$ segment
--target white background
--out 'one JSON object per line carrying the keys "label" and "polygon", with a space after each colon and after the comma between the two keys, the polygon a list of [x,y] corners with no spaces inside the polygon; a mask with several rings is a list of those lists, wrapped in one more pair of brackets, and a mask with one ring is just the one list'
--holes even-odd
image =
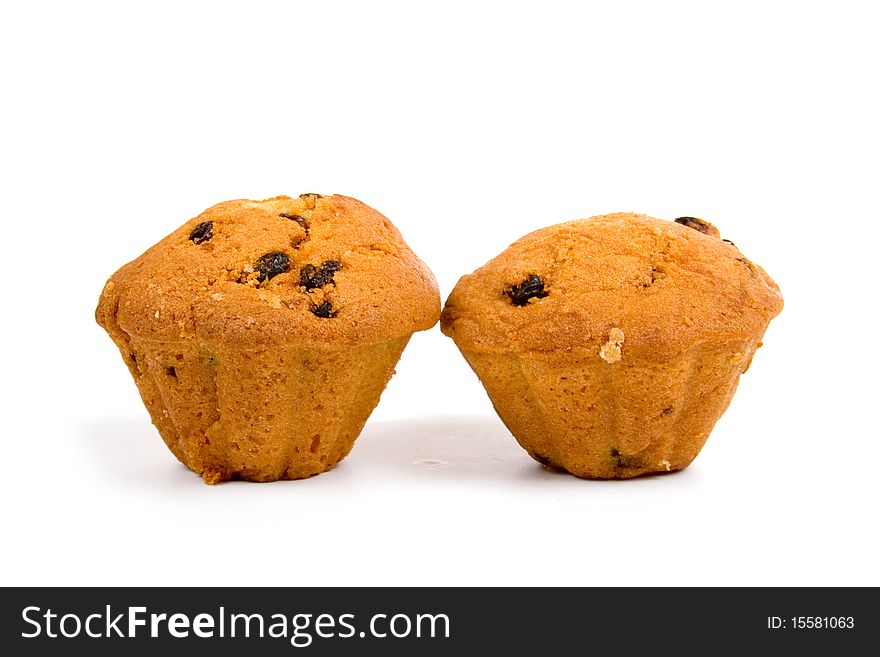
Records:
{"label": "white background", "polygon": [[[238,3],[4,3],[0,14],[2,218],[2,444],[0,580],[3,584],[222,584],[878,585],[877,275],[878,217],[878,18],[869,2],[541,3]],[[520,449],[498,420],[476,378],[438,327],[415,337],[352,454],[334,471],[306,481],[208,487],[174,460],[151,425],[117,351],[92,317],[103,282],[114,270],[216,201],[309,191],[354,195],[388,215],[437,276],[444,299],[460,275],[472,271],[524,233],[560,221],[615,211],[706,217],[776,279],[787,300],[729,409],[693,466],[681,474],[622,482],[591,482],[545,471]]]}

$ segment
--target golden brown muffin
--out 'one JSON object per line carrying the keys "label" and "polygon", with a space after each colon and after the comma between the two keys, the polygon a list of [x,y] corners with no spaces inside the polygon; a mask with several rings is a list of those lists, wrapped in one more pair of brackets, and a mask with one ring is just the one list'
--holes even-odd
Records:
{"label": "golden brown muffin", "polygon": [[473,274],[462,277],[449,296],[441,318],[442,331],[454,341],[487,390],[497,412],[519,443],[539,462],[588,478],[629,478],[650,473],[682,470],[696,457],[714,425],[731,400],[741,374],[746,371],[771,319],[781,311],[784,302],[775,283],[731,243],[720,240],[717,228],[697,218],[681,217],[674,223],[641,215],[619,213],[551,226],[525,236]]}
{"label": "golden brown muffin", "polygon": [[281,196],[263,201],[235,200],[213,206],[113,274],[102,293],[95,317],[119,348],[157,429],[175,456],[210,484],[234,478],[256,481],[304,478],[330,469],[348,453],[386,385],[412,332],[433,327],[439,316],[439,292],[431,271],[415,256],[391,222],[367,205],[346,196],[306,194],[296,198]]}

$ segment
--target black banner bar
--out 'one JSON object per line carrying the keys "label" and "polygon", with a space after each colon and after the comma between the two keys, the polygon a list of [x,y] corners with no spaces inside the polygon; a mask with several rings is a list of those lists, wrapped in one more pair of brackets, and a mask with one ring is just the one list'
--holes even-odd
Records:
{"label": "black banner bar", "polygon": [[195,648],[219,655],[266,654],[338,655],[359,653],[441,655],[468,648],[540,653],[565,647],[587,653],[599,648],[627,654],[665,646],[674,647],[677,654],[711,654],[719,650],[749,649],[831,651],[838,655],[875,642],[878,632],[877,589],[812,588],[772,589],[664,588],[474,588],[8,588],[2,590],[1,623],[4,654],[60,654],[79,648],[91,655],[115,655],[140,647],[166,655],[191,654]]}

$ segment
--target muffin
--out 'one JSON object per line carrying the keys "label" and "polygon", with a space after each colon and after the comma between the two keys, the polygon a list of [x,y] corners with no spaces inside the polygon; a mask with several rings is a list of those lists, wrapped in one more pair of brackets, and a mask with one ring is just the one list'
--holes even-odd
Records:
{"label": "muffin", "polygon": [[537,461],[585,478],[618,479],[682,470],[697,456],[714,425],[730,402],[742,373],[747,370],[771,319],[779,313],[784,305],[778,287],[761,268],[746,258],[731,241],[721,240],[717,228],[699,218],[683,217],[671,222],[642,215],[618,213],[551,226],[525,236],[473,274],[462,277],[449,296],[441,318],[442,331],[453,340],[483,384],[499,416],[523,448]]}
{"label": "muffin", "polygon": [[433,273],[412,253],[395,227],[381,214],[351,197],[304,194],[297,198],[282,196],[262,201],[234,200],[211,207],[116,272],[104,286],[95,317],[117,345],[157,429],[173,454],[210,484],[235,478],[258,482],[304,478],[326,471],[345,457],[379,399],[412,332],[430,328],[438,321],[440,301]]}

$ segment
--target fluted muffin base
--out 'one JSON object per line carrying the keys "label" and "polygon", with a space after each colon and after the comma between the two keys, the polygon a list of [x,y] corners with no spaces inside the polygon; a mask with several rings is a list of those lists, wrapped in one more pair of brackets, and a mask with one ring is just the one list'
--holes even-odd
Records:
{"label": "fluted muffin base", "polygon": [[362,346],[307,344],[255,349],[242,349],[183,341],[174,343],[115,339],[156,427],[174,456],[210,484],[234,478],[260,482],[309,477],[331,469],[348,454],[391,376],[410,335]]}
{"label": "fluted muffin base", "polygon": [[539,463],[563,469],[582,478],[625,479],[647,474],[684,470],[701,450],[715,424],[730,403],[741,374],[747,370],[761,339],[698,345],[693,350],[672,357],[626,358],[612,364],[594,355],[523,353],[483,353],[463,348],[462,353],[483,384],[499,416],[523,448]]}

